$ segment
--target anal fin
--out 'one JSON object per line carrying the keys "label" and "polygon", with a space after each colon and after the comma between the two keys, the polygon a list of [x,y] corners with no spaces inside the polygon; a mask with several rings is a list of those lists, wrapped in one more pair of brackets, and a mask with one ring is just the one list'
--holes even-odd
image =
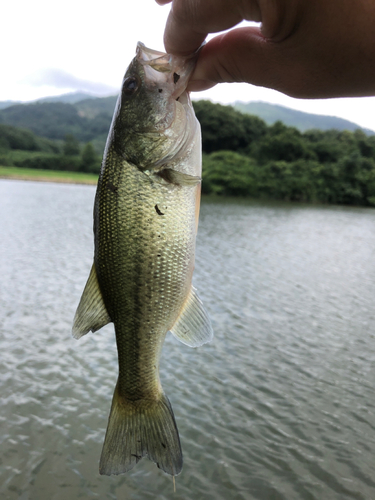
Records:
{"label": "anal fin", "polygon": [[190,292],[187,298],[178,318],[171,331],[174,336],[183,343],[192,347],[197,347],[212,340],[213,336],[213,332],[210,320],[206,311],[201,301],[196,292],[195,288],[191,287]]}
{"label": "anal fin", "polygon": [[106,309],[100,289],[95,268],[95,264],[93,264],[89,277],[86,284],[75,315],[74,320],[72,333],[74,338],[78,339],[90,331],[95,332],[110,322],[111,320]]}

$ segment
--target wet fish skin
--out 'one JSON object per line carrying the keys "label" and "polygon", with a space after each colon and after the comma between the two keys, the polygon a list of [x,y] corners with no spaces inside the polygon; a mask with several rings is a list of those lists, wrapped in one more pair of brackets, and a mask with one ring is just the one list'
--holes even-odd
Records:
{"label": "wet fish skin", "polygon": [[100,463],[100,473],[109,475],[126,472],[146,455],[168,474],[177,475],[182,469],[182,453],[177,428],[170,403],[163,391],[159,377],[159,363],[162,346],[168,329],[186,345],[197,346],[212,340],[212,327],[203,306],[191,284],[194,265],[195,241],[199,211],[201,160],[200,129],[185,89],[194,64],[194,59],[184,59],[156,52],[138,44],[136,56],[127,70],[107,141],[94,207],[94,226],[95,244],[94,263],[74,319],[73,334],[76,338],[114,321],[119,363],[119,376],[114,395]]}

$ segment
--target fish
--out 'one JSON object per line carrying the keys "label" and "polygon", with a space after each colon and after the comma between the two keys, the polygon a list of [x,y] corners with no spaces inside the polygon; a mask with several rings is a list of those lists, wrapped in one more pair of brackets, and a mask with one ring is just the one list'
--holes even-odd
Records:
{"label": "fish", "polygon": [[119,374],[112,401],[99,467],[100,474],[117,475],[131,470],[145,455],[167,474],[177,476],[182,469],[183,459],[179,435],[171,404],[161,385],[159,374],[159,364],[162,347],[168,330],[184,344],[195,348],[213,339],[213,331],[209,317],[192,283],[200,202],[201,178],[201,131],[186,87],[195,65],[196,55],[184,58],[153,50],[138,42],[135,55],[125,73],[106,143],[94,204],[94,257],[92,267],[75,315],[72,333],[77,340],[89,332],[95,332],[110,322],[114,323],[118,357]]}

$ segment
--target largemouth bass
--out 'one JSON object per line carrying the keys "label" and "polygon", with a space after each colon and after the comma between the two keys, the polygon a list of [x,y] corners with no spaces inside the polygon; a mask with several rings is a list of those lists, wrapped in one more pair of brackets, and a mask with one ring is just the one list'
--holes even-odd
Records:
{"label": "largemouth bass", "polygon": [[183,343],[195,347],[211,340],[213,335],[210,321],[192,284],[196,236],[200,199],[201,165],[201,133],[186,88],[189,77],[194,67],[195,59],[172,56],[149,49],[138,42],[136,54],[125,74],[106,145],[94,205],[94,262],[74,319],[73,336],[78,339],[90,331],[94,332],[110,322],[114,323],[118,353],[119,371],[99,467],[101,475],[121,474],[129,470],[146,455],[168,474],[178,475],[182,467],[182,454],[178,432],[171,405],[161,386],[159,375],[159,359],[166,334],[169,330]]}

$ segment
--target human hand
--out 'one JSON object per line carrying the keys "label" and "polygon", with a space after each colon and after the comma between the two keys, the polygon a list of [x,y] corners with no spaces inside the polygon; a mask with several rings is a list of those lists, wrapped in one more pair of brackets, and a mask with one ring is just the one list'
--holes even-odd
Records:
{"label": "human hand", "polygon": [[[182,55],[192,54],[202,43],[208,34],[230,29],[243,20],[262,21],[261,28],[254,27],[236,28],[213,38],[201,49],[195,70],[190,81],[188,89],[194,91],[205,90],[221,82],[245,82],[278,90],[293,97],[304,98],[318,98],[375,95],[375,1],[366,0],[173,0],[164,35],[164,41],[167,52]],[[155,0],[162,6],[172,0]]]}

